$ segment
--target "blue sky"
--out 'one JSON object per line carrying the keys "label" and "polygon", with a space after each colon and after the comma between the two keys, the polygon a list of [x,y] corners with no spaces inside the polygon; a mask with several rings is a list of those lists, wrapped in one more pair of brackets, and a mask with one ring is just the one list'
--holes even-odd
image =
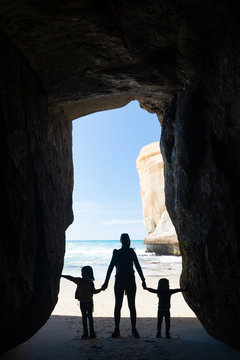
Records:
{"label": "blue sky", "polygon": [[66,231],[66,240],[118,240],[121,233],[128,232],[132,240],[143,240],[147,232],[143,223],[142,206],[138,173],[136,167],[136,160],[142,147],[152,142],[160,140],[161,128],[157,116],[141,109],[137,101],[133,101],[126,106],[118,109],[95,113],[73,121],[73,149],[74,181],[73,202],[74,222]]}

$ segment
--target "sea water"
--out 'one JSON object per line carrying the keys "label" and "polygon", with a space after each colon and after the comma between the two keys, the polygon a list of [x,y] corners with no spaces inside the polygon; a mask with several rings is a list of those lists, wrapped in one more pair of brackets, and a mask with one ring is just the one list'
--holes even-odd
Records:
{"label": "sea water", "polygon": [[[121,248],[120,240],[91,240],[87,241],[79,240],[66,240],[66,249],[63,273],[72,275],[73,276],[81,276],[81,268],[86,265],[93,266],[95,278],[104,278],[112,256],[113,250]],[[180,275],[182,267],[182,260],[181,256],[159,256],[152,253],[146,252],[146,247],[143,242],[143,240],[131,240],[131,246],[135,251],[145,276],[151,276],[166,277],[172,275]]]}

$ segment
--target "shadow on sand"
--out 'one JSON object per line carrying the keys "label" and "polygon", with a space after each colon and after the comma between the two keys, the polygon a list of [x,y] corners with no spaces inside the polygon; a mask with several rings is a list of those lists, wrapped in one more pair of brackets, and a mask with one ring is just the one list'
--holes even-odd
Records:
{"label": "shadow on sand", "polygon": [[140,339],[132,338],[131,333],[130,318],[121,318],[121,338],[112,339],[111,335],[114,325],[114,319],[111,317],[96,317],[94,321],[97,338],[84,340],[81,339],[82,331],[81,317],[69,316],[59,316],[53,315],[41,330],[25,343],[9,351],[0,357],[3,360],[57,360],[61,359],[72,360],[116,360],[120,359],[143,360],[176,360],[180,359],[189,360],[208,360],[217,358],[219,360],[239,360],[240,353],[209,336],[196,318],[171,318],[171,332],[172,338],[168,339],[164,336],[160,339],[156,338],[156,318],[137,318],[137,328],[140,334]]}

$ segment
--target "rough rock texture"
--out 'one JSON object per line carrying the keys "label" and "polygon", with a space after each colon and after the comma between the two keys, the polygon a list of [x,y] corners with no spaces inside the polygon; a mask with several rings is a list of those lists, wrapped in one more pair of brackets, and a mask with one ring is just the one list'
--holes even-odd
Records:
{"label": "rough rock texture", "polygon": [[65,244],[65,230],[72,220],[71,202],[72,180],[71,124],[61,112],[52,112],[47,109],[46,97],[36,76],[19,52],[2,34],[0,38],[2,56],[0,63],[1,93],[0,106],[1,128],[1,154],[2,158],[1,167],[1,203],[2,207],[1,218],[2,223],[0,249],[0,287],[1,293],[0,320],[0,352],[29,338],[46,322],[57,301],[60,274],[62,269]]}
{"label": "rough rock texture", "polygon": [[141,194],[144,222],[146,228],[148,233],[144,240],[148,251],[154,252],[158,254],[166,255],[170,254],[179,255],[179,249],[178,242],[175,230],[167,211],[166,212],[165,200],[163,162],[162,156],[160,152],[160,146],[159,142],[154,142],[143,147],[140,152],[136,162],[138,172],[140,180]]}
{"label": "rough rock texture", "polygon": [[177,231],[181,253],[183,257],[183,270],[181,278],[181,287],[187,287],[188,291],[185,295],[187,301],[209,333],[221,340],[240,349],[239,333],[236,329],[236,325],[240,319],[239,308],[240,291],[239,262],[240,249],[239,242],[240,218],[240,197],[239,186],[240,164],[239,158],[240,150],[240,133],[239,112],[240,108],[238,71],[240,63],[236,64],[236,59],[240,58],[238,52],[226,50],[218,58],[214,58],[211,66],[206,66],[199,76],[189,85],[185,91],[178,93],[164,119],[161,146],[165,161],[166,191],[166,205]]}
{"label": "rough rock texture", "polygon": [[146,1],[126,0],[97,2],[92,0],[49,1],[3,0],[0,7],[1,47],[0,85],[1,89],[1,133],[3,148],[1,153],[2,217],[4,226],[1,237],[0,268],[1,308],[1,341],[5,333],[5,349],[31,336],[50,314],[57,299],[58,281],[62,267],[64,248],[64,231],[71,221],[71,188],[72,184],[70,124],[68,120],[94,111],[122,106],[132,99],[137,99],[146,110],[157,113],[160,120],[164,115],[161,147],[165,165],[166,187],[166,206],[176,229],[183,257],[182,285],[187,285],[186,299],[210,334],[231,345],[240,348],[240,337],[233,325],[240,322],[239,294],[240,288],[239,245],[240,203],[239,189],[240,169],[239,92],[240,44],[239,21],[240,3],[235,1],[153,0]]}
{"label": "rough rock texture", "polygon": [[62,105],[69,116],[73,119],[85,114],[100,110],[123,106],[132,99],[137,98],[147,101],[150,109],[155,102],[158,108],[153,106],[153,110],[159,110],[159,103],[163,100],[162,105],[169,102],[181,83],[181,75],[177,75],[181,55],[178,51],[179,33],[181,25],[178,19],[183,9],[175,9],[175,5],[171,8],[162,1],[141,2],[137,1],[111,1],[97,2],[93,0],[48,1],[38,1],[18,0],[14,2],[14,6],[7,0],[2,0],[0,14],[0,24],[4,30],[24,53],[33,69],[37,72],[48,95],[49,103],[58,107]]}

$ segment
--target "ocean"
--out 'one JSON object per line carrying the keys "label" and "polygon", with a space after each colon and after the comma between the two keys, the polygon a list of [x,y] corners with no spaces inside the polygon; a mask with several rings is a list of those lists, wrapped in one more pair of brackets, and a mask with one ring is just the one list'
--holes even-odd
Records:
{"label": "ocean", "polygon": [[[121,245],[119,240],[93,240],[89,241],[77,240],[66,240],[66,249],[63,273],[75,276],[81,276],[81,268],[86,265],[89,265],[93,267],[95,278],[104,278],[114,249],[119,249]],[[131,240],[131,246],[135,251],[145,276],[151,276],[166,277],[172,275],[178,275],[180,276],[182,268],[182,260],[181,256],[158,256],[153,253],[146,252],[146,247],[143,243],[143,240]]]}

